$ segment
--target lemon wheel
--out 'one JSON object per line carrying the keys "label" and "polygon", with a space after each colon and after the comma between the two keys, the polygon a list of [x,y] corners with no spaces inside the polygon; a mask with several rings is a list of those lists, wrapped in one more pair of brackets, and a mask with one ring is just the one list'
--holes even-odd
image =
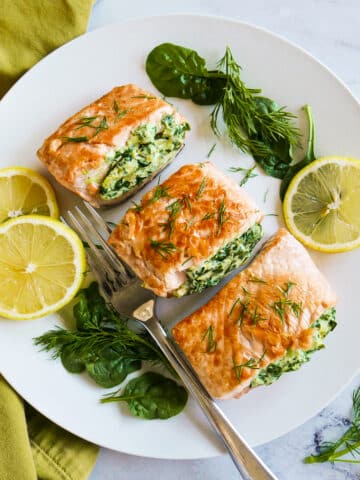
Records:
{"label": "lemon wheel", "polygon": [[350,158],[333,156],[320,158],[298,172],[291,182],[286,193],[283,206],[285,221],[289,230],[296,237],[304,244],[310,248],[324,252],[333,253],[351,250],[360,246],[360,161]]}
{"label": "lemon wheel", "polygon": [[86,269],[86,263],[84,247],[80,239],[70,228],[59,221],[48,217],[37,215],[29,215],[12,219],[0,225],[0,315],[7,318],[21,320],[37,318],[58,310],[70,301],[81,286]]}
{"label": "lemon wheel", "polygon": [[0,223],[12,218],[23,215],[34,214],[45,215],[57,218],[59,213],[54,191],[50,184],[43,176],[31,169],[23,167],[0,168]]}

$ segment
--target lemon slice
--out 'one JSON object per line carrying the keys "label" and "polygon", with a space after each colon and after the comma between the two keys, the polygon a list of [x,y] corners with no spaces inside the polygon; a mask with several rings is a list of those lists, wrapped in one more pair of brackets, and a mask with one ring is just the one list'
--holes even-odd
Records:
{"label": "lemon slice", "polygon": [[33,214],[47,215],[53,217],[58,217],[59,213],[55,195],[50,183],[42,176],[33,170],[25,167],[0,168],[0,224],[8,219],[22,215]]}
{"label": "lemon slice", "polygon": [[333,253],[351,250],[360,246],[360,161],[351,158],[331,156],[321,158],[299,171],[290,184],[285,197],[283,206],[285,221],[289,230],[296,237],[304,244],[310,248],[324,252]]}
{"label": "lemon slice", "polygon": [[29,215],[12,219],[0,225],[0,316],[17,320],[21,320],[37,318],[58,310],[66,304],[73,298],[80,287],[86,270],[86,264],[84,247],[78,236],[68,227],[59,221],[48,217],[37,215]]}

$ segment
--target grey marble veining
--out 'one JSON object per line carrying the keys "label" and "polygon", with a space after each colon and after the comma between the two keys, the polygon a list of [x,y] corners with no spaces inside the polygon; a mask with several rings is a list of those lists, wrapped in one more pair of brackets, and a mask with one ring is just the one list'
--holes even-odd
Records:
{"label": "grey marble veining", "polygon": [[[211,14],[227,16],[258,25],[279,34],[309,51],[338,75],[348,86],[355,96],[360,97],[360,0],[250,0],[183,0],[179,2],[168,0],[138,0],[134,2],[126,2],[118,0],[98,0],[95,4],[89,26],[90,30],[114,22],[142,16],[178,13],[188,13]],[[351,395],[353,390],[360,385],[360,375],[326,408],[314,418],[290,433],[257,449],[259,454],[278,476],[280,480],[360,480],[360,465],[346,463],[305,465],[302,460],[306,456],[315,452],[318,445],[323,439],[336,439],[347,427],[351,410]],[[234,480],[239,478],[229,458],[225,456],[206,460],[188,461],[168,461],[134,457],[102,449],[97,463],[90,480]],[[287,408],[297,408],[290,404]]]}

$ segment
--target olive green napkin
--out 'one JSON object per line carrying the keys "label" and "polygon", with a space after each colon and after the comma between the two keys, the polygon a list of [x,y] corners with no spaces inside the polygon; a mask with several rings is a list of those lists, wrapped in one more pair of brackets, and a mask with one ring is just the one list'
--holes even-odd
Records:
{"label": "olive green napkin", "polygon": [[[0,375],[0,480],[83,480],[87,479],[94,465],[98,452],[98,447],[78,438],[55,425],[22,401]],[[0,98],[17,79],[28,69],[43,57],[54,49],[86,31],[93,0],[0,0]]]}
{"label": "olive green napkin", "polygon": [[1,376],[0,379],[0,480],[83,480],[87,479],[95,463],[98,452],[98,447],[78,438],[52,423],[29,406],[24,404],[22,400],[12,389]]}
{"label": "olive green napkin", "polygon": [[21,75],[47,54],[58,47],[86,31],[93,0],[0,0],[0,98]]}

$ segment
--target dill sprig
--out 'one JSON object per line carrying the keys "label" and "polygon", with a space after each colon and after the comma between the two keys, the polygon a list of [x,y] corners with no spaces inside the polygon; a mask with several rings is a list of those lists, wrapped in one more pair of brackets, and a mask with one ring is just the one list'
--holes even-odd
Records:
{"label": "dill sprig", "polygon": [[228,218],[226,218],[226,207],[224,199],[222,199],[221,203],[218,210],[218,235],[221,231],[223,226],[228,220]]}
{"label": "dill sprig", "polygon": [[106,116],[104,116],[98,126],[93,126],[94,129],[95,127],[95,132],[93,136],[94,137],[100,133],[101,131],[106,130],[108,129],[108,125]]}
{"label": "dill sprig", "polygon": [[203,341],[207,338],[207,343],[206,352],[208,353],[212,353],[216,350],[217,346],[217,341],[214,340],[214,327],[211,325],[210,325],[205,332],[202,338],[202,342]]}
{"label": "dill sprig", "polygon": [[[306,464],[314,463],[322,463],[327,461],[332,462],[360,463],[360,459],[355,458],[360,455],[360,387],[353,392],[352,400],[353,418],[349,427],[345,432],[337,441],[333,442],[326,441],[321,443],[318,447],[318,454],[307,456],[304,460]],[[342,458],[348,454],[352,455],[353,458]]]}
{"label": "dill sprig", "polygon": [[196,194],[196,200],[198,200],[201,196],[203,192],[205,189],[207,181],[207,177],[204,177],[201,182],[198,190]]}
{"label": "dill sprig", "polygon": [[217,145],[215,142],[210,149],[206,156],[207,158],[211,158],[210,157],[214,151]]}
{"label": "dill sprig", "polygon": [[87,136],[71,137],[67,136],[63,136],[62,139],[63,141],[68,143],[69,142],[78,143],[85,142],[89,141],[89,138]]}
{"label": "dill sprig", "polygon": [[254,276],[253,276],[247,281],[254,283],[266,284],[268,283],[264,280],[258,277]]}
{"label": "dill sprig", "polygon": [[178,248],[171,242],[155,241],[157,240],[151,239],[150,240],[150,244],[151,248],[155,250],[162,258],[166,258],[167,256],[168,255],[174,253]]}
{"label": "dill sprig", "polygon": [[291,288],[297,284],[293,282],[289,281],[285,283],[284,287],[277,286],[277,289],[282,293],[283,297],[279,299],[271,305],[272,310],[277,314],[283,325],[285,321],[286,309],[287,306],[298,319],[302,311],[302,304],[294,301],[289,298]]}
{"label": "dill sprig", "polygon": [[[292,158],[289,153],[292,148],[299,146],[300,132],[292,123],[294,115],[277,106],[275,102],[260,96],[261,90],[248,88],[240,78],[241,67],[236,62],[228,46],[224,56],[220,61],[218,65],[219,70],[225,73],[225,86],[211,114],[211,127],[216,135],[220,136],[219,123],[220,111],[226,126],[228,135],[232,143],[245,153],[250,153],[259,164],[271,175],[282,178],[292,162]],[[279,154],[279,150],[285,151]]]}
{"label": "dill sprig", "polygon": [[261,368],[260,365],[265,355],[266,351],[264,351],[261,357],[257,360],[256,359],[252,357],[248,360],[245,362],[241,364],[236,364],[235,360],[233,358],[233,369],[236,377],[239,382],[241,379],[242,373],[244,368],[250,368],[248,369],[258,370]]}
{"label": "dill sprig", "polygon": [[146,206],[148,206],[152,204],[162,198],[171,198],[168,191],[169,189],[168,187],[160,185],[157,185],[154,191],[154,193],[152,197],[146,204]]}
{"label": "dill sprig", "polygon": [[216,214],[213,212],[207,212],[201,219],[201,221],[204,221],[209,220],[215,217]]}
{"label": "dill sprig", "polygon": [[76,130],[87,126],[88,127],[93,127],[93,122],[99,117],[97,116],[85,116],[81,118],[79,118],[81,119],[77,122],[78,126],[76,129]]}

